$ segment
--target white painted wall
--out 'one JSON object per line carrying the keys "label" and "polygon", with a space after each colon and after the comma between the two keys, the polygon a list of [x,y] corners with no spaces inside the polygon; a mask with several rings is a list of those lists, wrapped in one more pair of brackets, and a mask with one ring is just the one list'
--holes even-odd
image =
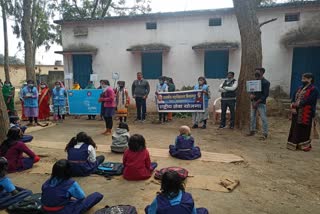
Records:
{"label": "white painted wall", "polygon": [[[129,90],[138,70],[141,71],[141,59],[140,54],[136,54],[126,51],[131,45],[154,43],[162,43],[170,46],[171,50],[163,55],[163,75],[172,77],[178,89],[185,85],[193,85],[197,82],[197,78],[204,75],[204,58],[203,53],[193,51],[191,46],[205,42],[217,42],[221,41],[236,42],[240,42],[240,36],[235,15],[229,14],[222,15],[222,26],[216,27],[208,27],[208,19],[216,17],[213,13],[212,15],[173,17],[168,18],[137,20],[106,21],[88,25],[89,33],[87,37],[81,38],[73,36],[73,29],[76,25],[63,25],[62,37],[64,49],[72,45],[87,44],[98,48],[98,52],[93,58],[93,71],[98,74],[100,79],[111,79],[113,72],[120,72],[121,80],[125,80]],[[320,9],[290,9],[282,10],[277,9],[262,11],[258,14],[260,22],[277,17],[277,21],[268,24],[262,27],[263,59],[263,65],[266,69],[266,78],[270,80],[272,87],[279,85],[283,86],[288,94],[290,90],[292,54],[292,49],[287,49],[280,44],[280,38],[289,30],[304,22]],[[229,58],[229,70],[234,72],[238,75],[241,62],[241,49],[230,51]],[[301,13],[299,22],[284,22],[284,13],[300,11]],[[218,86],[222,80],[216,79],[209,79],[208,81],[214,98],[219,97]],[[72,57],[65,57],[65,72],[72,72]],[[145,24],[148,21],[157,21],[157,30],[145,30]],[[152,90],[151,94],[154,94],[154,90],[157,80],[150,80]],[[148,100],[152,102],[153,98]]]}

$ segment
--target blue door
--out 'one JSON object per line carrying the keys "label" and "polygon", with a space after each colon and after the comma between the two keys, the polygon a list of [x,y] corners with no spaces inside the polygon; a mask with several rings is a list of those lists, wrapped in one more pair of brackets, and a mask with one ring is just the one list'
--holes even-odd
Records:
{"label": "blue door", "polygon": [[291,84],[291,97],[293,96],[297,89],[301,84],[301,77],[303,73],[311,73],[313,74],[315,78],[315,82],[316,86],[320,89],[320,47],[308,47],[304,48],[294,48],[293,53],[292,71]]}
{"label": "blue door", "polygon": [[85,88],[90,80],[90,74],[92,74],[92,56],[90,55],[73,55],[73,74],[74,82],[78,82],[83,90],[83,88]]}
{"label": "blue door", "polygon": [[142,53],[141,57],[142,63],[142,72],[145,79],[158,79],[161,75],[162,77],[162,53]]}

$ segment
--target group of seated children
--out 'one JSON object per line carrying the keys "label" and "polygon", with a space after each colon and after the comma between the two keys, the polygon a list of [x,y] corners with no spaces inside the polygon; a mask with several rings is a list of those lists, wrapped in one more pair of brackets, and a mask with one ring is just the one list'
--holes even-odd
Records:
{"label": "group of seated children", "polygon": [[[70,140],[65,149],[67,153],[67,160],[59,160],[53,166],[51,178],[44,183],[42,187],[42,201],[44,212],[57,214],[68,213],[82,213],[88,210],[102,200],[103,196],[99,193],[93,193],[86,198],[84,193],[78,183],[71,179],[71,177],[84,176],[88,176],[96,171],[99,165],[104,162],[105,156],[96,156],[96,145],[92,138],[82,131]],[[14,186],[5,175],[6,171],[11,172],[15,172],[25,170],[31,168],[40,158],[31,151],[21,140],[21,129],[13,127],[8,131],[7,138],[0,146],[0,165],[0,195],[9,198],[8,202],[13,201],[21,200],[31,192]],[[123,157],[123,163],[124,167],[123,176],[126,180],[144,180],[150,178],[158,163],[151,162],[149,153],[146,147],[146,140],[141,134],[135,134],[130,137],[128,124],[120,123],[119,127],[114,135],[111,149],[117,152],[124,152]],[[196,210],[191,194],[185,192],[183,182],[177,173],[170,171],[163,176],[161,187],[161,191],[151,205],[145,209],[147,214],[164,213],[207,213],[200,209]],[[175,145],[170,145],[170,154],[174,157],[182,159],[192,160],[201,157],[200,148],[194,146],[194,140],[190,133],[190,128],[186,126],[182,126],[179,130],[181,134],[177,137]],[[8,203],[4,203],[1,196],[0,203],[0,207],[4,208],[8,206]],[[27,154],[30,158],[24,158],[23,153]]]}

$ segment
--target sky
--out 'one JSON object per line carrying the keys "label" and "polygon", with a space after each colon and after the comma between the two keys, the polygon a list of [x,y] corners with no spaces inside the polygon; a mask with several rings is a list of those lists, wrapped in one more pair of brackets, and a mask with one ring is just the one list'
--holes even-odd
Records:
{"label": "sky", "polygon": [[[151,7],[153,12],[162,12],[183,11],[190,10],[211,9],[233,7],[232,0],[152,0]],[[62,50],[62,47],[58,45],[53,45],[49,51],[45,51],[44,47],[38,49],[36,56],[36,64],[45,64],[52,65],[57,60],[62,60],[62,55],[56,54],[53,52]],[[10,19],[8,24],[9,52],[9,56],[14,56],[15,55],[20,58],[24,58],[24,51],[18,51],[17,45],[20,40],[16,38],[16,36],[12,33],[12,29],[10,26],[14,23]],[[0,53],[3,54],[4,50],[3,38],[2,21],[0,23]],[[130,1],[135,1],[133,0],[127,0]]]}

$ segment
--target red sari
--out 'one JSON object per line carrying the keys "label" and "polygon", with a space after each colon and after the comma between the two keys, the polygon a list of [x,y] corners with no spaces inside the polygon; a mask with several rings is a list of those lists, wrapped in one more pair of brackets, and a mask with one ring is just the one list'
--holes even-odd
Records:
{"label": "red sari", "polygon": [[38,119],[41,120],[49,120],[50,114],[50,91],[47,85],[45,88],[40,88],[39,92],[39,115]]}

